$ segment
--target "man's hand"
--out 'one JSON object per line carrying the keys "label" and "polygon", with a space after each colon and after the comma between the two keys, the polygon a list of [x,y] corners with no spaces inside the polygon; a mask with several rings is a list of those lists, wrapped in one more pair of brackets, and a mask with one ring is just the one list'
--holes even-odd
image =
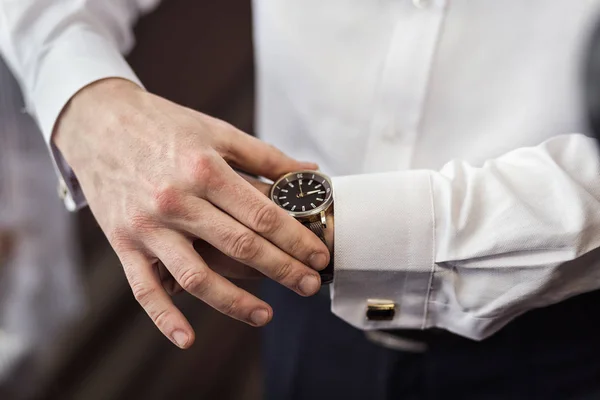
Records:
{"label": "man's hand", "polygon": [[224,254],[303,295],[311,295],[319,291],[320,281],[317,271],[324,268],[330,259],[327,248],[318,238],[233,170],[232,166],[248,173],[275,179],[288,171],[317,167],[313,164],[296,162],[271,146],[241,132],[229,124],[175,104],[146,92],[133,83],[117,79],[107,79],[88,86],[75,95],[64,111],[56,127],[54,141],[76,174],[91,209],[122,263],[134,295],[161,331],[181,348],[189,347],[194,339],[194,332],[161,284],[161,274],[169,273],[182,288],[227,315],[256,326],[265,325],[273,316],[269,305],[238,287],[213,270],[194,249],[193,242],[200,239]]}

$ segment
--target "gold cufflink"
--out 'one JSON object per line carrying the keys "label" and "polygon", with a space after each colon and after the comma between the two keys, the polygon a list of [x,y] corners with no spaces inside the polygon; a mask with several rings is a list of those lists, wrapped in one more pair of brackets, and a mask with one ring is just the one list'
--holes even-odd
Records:
{"label": "gold cufflink", "polygon": [[366,319],[370,321],[388,321],[393,319],[395,314],[395,304],[392,300],[378,299],[368,299],[367,302]]}

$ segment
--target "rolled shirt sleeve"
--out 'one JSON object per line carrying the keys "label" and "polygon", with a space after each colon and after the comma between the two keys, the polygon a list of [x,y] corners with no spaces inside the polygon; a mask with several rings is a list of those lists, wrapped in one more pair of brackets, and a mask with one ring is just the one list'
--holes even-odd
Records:
{"label": "rolled shirt sleeve", "polygon": [[52,142],[52,135],[55,124],[62,110],[74,94],[89,84],[104,78],[116,77],[130,80],[141,85],[138,78],[121,55],[133,46],[132,24],[143,10],[147,10],[156,5],[157,1],[133,1],[129,0],[111,1],[88,1],[0,0],[0,51],[19,82],[26,101],[26,109],[37,121],[52,154],[61,179],[66,207],[73,210],[85,205],[85,200],[68,165]]}
{"label": "rolled shirt sleeve", "polygon": [[[336,271],[332,289],[332,312],[360,329],[423,329],[437,327],[477,340],[490,336],[517,316],[531,309],[545,306],[600,287],[600,257],[595,250],[600,246],[600,157],[593,139],[577,134],[556,136],[536,147],[517,149],[478,168],[458,160],[450,162],[439,171],[418,170],[333,178],[335,202],[335,259]],[[396,313],[391,321],[369,321],[365,316],[367,299],[388,299],[396,304]]]}

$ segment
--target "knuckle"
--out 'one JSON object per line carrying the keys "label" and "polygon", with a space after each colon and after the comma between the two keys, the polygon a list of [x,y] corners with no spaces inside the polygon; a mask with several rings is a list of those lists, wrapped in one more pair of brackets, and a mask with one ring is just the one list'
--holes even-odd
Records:
{"label": "knuckle", "polygon": [[258,244],[257,237],[253,232],[246,232],[239,234],[232,237],[228,246],[231,256],[243,262],[247,262],[255,259],[258,255],[260,251],[260,245]]}
{"label": "knuckle", "polygon": [[280,265],[274,272],[274,279],[279,282],[283,282],[288,280],[292,274],[294,269],[292,263],[289,261]]}
{"label": "knuckle", "polygon": [[289,244],[289,248],[290,254],[295,255],[302,253],[304,253],[306,249],[305,241],[299,236],[295,236],[290,240]]}
{"label": "knuckle", "polygon": [[154,224],[152,222],[152,217],[147,213],[138,211],[134,211],[129,214],[127,218],[129,228],[134,232],[145,232],[149,230]]}
{"label": "knuckle", "polygon": [[253,215],[251,223],[252,226],[255,231],[261,233],[272,233],[279,228],[279,218],[278,211],[275,205],[270,203],[265,204],[260,206],[258,210]]}
{"label": "knuckle", "polygon": [[191,158],[190,165],[191,177],[196,184],[209,185],[214,178],[214,173],[215,157],[211,152],[205,151]]}
{"label": "knuckle", "polygon": [[208,285],[208,275],[207,271],[203,270],[188,270],[182,275],[181,279],[180,284],[183,289],[189,293],[192,293],[196,295],[202,295],[205,291]]}
{"label": "knuckle", "polygon": [[107,238],[109,242],[115,250],[115,251],[119,252],[120,250],[129,248],[131,243],[131,239],[130,230],[122,227],[115,227],[107,232]]}
{"label": "knuckle", "polygon": [[232,296],[226,303],[223,308],[222,312],[227,315],[232,316],[233,316],[237,315],[240,310],[240,298],[237,296]]}
{"label": "knuckle", "polygon": [[150,317],[158,328],[164,328],[166,325],[167,320],[169,319],[170,315],[169,311],[167,309],[163,309],[157,312],[151,313],[150,312]]}
{"label": "knuckle", "polygon": [[136,282],[131,283],[131,287],[134,297],[142,307],[146,307],[147,305],[151,303],[151,299],[155,296],[155,289],[149,286],[142,283]]}
{"label": "knuckle", "polygon": [[157,190],[154,194],[154,208],[156,213],[161,216],[167,216],[176,215],[182,212],[182,197],[178,190],[170,186],[166,186]]}

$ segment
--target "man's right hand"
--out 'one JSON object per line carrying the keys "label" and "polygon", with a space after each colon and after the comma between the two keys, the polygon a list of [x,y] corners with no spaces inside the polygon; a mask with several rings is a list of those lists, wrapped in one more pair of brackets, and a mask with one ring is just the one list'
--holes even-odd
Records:
{"label": "man's right hand", "polygon": [[262,326],[272,319],[272,310],[268,304],[238,287],[212,269],[194,249],[193,242],[198,237],[228,256],[305,296],[315,294],[321,285],[317,271],[325,268],[329,261],[328,249],[314,234],[273,203],[231,167],[272,179],[292,170],[316,168],[314,164],[295,161],[274,148],[222,121],[183,107],[151,94],[131,82],[119,79],[106,79],[87,86],[73,97],[58,121],[53,140],[75,172],[91,209],[122,263],[134,295],[161,331],[181,348],[188,348],[194,340],[193,329],[162,286],[156,265],[160,261],[183,289],[225,314],[255,326]]}

